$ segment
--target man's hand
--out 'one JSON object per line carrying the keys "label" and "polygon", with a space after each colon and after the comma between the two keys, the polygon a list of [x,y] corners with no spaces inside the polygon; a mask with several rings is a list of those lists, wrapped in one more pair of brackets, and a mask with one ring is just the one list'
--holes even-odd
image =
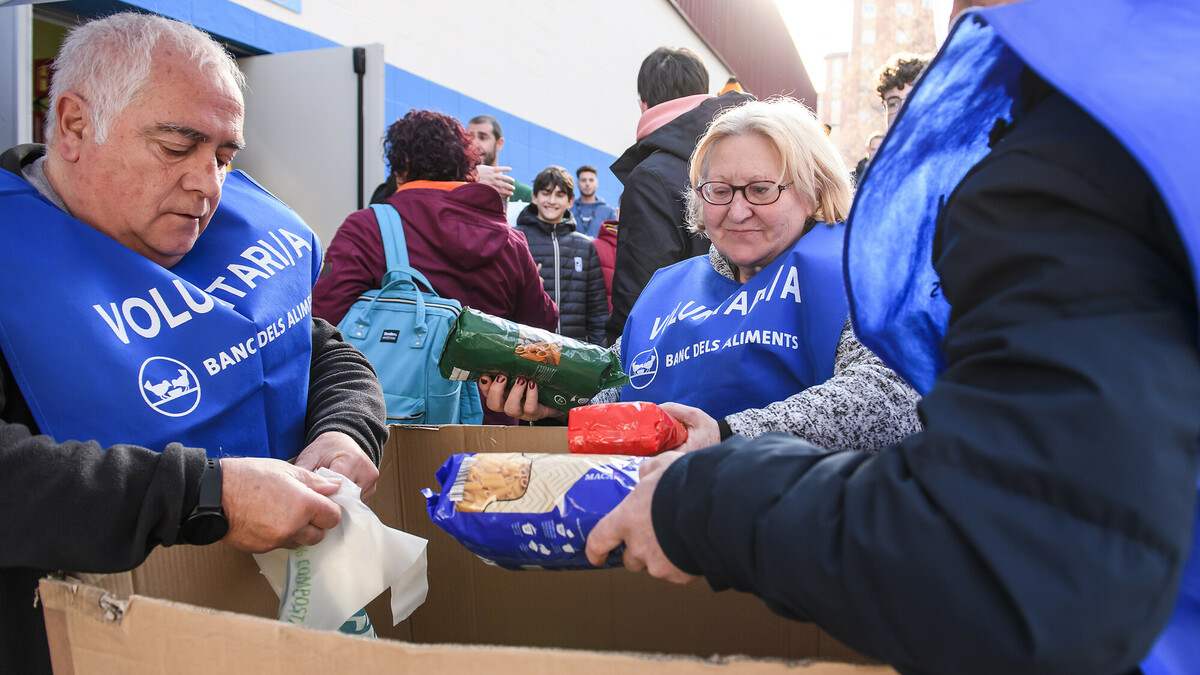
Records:
{"label": "man's hand", "polygon": [[348,478],[361,488],[361,500],[367,504],[375,492],[379,471],[370,458],[351,437],[341,432],[331,431],[321,434],[301,452],[295,461],[296,466],[315,472],[319,468],[326,467]]}
{"label": "man's hand", "polygon": [[494,167],[482,164],[476,167],[477,182],[493,187],[503,197],[507,199],[513,195],[515,179],[505,173],[512,170],[511,167]]}
{"label": "man's hand", "polygon": [[222,541],[243,552],[262,553],[279,547],[292,548],[316,544],[324,538],[326,530],[337,525],[341,516],[340,507],[327,497],[338,491],[339,483],[279,460],[260,458],[225,458],[221,460],[222,474],[222,505],[229,523],[229,529]]}
{"label": "man's hand", "polygon": [[566,413],[560,410],[548,407],[539,403],[537,383],[519,376],[507,395],[505,394],[506,376],[500,375],[493,377],[485,375],[479,378],[480,391],[485,403],[490,410],[526,421],[533,421],[550,417],[563,417]]}
{"label": "man's hand", "polygon": [[641,463],[639,484],[617,507],[601,520],[589,535],[586,545],[586,553],[590,562],[597,566],[604,564],[610,552],[624,542],[626,546],[623,556],[623,563],[626,568],[635,572],[646,570],[654,577],[682,584],[698,578],[680,570],[666,558],[654,533],[651,517],[651,507],[655,489],[662,473],[683,454],[672,451],[647,460]]}
{"label": "man's hand", "polygon": [[720,431],[716,420],[700,409],[676,403],[668,402],[659,405],[662,409],[682,424],[688,430],[688,437],[686,442],[675,449],[681,452],[689,452],[718,444],[720,440]]}

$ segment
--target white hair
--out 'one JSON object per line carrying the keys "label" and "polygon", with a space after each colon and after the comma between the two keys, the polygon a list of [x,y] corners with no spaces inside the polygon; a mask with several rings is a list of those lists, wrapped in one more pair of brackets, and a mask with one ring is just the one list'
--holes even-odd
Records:
{"label": "white hair", "polygon": [[70,31],[54,61],[46,128],[47,143],[53,143],[57,133],[56,109],[59,98],[67,92],[75,93],[84,99],[89,107],[95,144],[103,144],[114,121],[141,93],[149,78],[153,57],[160,41],[180,49],[200,68],[210,68],[220,77],[225,78],[240,91],[245,88],[245,78],[230,54],[207,34],[191,25],[156,15],[126,12],[89,22]]}
{"label": "white hair", "polygon": [[815,208],[809,221],[823,221],[831,224],[846,220],[852,197],[848,171],[841,157],[811,110],[791,97],[776,96],[764,101],[752,101],[726,109],[716,116],[694,150],[689,163],[690,188],[685,191],[685,220],[690,232],[704,232],[702,203],[694,188],[704,182],[708,172],[708,161],[713,148],[719,141],[732,136],[757,135],[766,139],[782,159],[783,173],[779,178],[781,183],[793,183],[793,189]]}

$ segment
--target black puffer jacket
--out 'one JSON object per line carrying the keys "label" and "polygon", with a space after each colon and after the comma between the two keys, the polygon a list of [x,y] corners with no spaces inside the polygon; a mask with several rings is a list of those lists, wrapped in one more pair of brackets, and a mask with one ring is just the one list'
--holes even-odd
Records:
{"label": "black puffer jacket", "polygon": [[533,258],[540,266],[540,275],[547,293],[559,307],[559,334],[603,345],[608,314],[607,294],[599,258],[594,245],[589,238],[575,231],[575,220],[568,210],[563,221],[554,226],[539,220],[536,205],[529,205],[519,214],[516,227],[525,234]]}

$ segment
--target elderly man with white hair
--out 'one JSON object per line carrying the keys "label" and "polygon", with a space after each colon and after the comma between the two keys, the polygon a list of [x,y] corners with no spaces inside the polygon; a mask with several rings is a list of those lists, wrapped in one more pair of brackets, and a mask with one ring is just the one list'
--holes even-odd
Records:
{"label": "elderly man with white hair", "polygon": [[328,466],[372,493],[385,429],[381,389],[367,361],[327,323],[310,317],[311,288],[320,267],[320,243],[295,213],[229,164],[243,145],[243,78],[226,50],[195,27],[155,16],[126,12],[73,29],[56,60],[46,146],[19,146],[0,155],[1,294],[0,321],[0,506],[7,516],[0,531],[0,672],[50,672],[41,611],[33,602],[37,579],[48,570],[110,572],[135,568],[156,545],[208,544],[221,540],[242,551],[260,551],[315,543],[340,520],[340,510],[328,497],[338,485],[311,472]]}

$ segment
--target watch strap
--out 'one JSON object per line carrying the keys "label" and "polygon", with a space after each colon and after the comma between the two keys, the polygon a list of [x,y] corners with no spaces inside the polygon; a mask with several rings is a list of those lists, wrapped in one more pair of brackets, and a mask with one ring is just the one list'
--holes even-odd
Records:
{"label": "watch strap", "polygon": [[201,478],[199,499],[194,513],[203,510],[222,510],[222,483],[223,479],[220,458],[207,458],[205,468]]}
{"label": "watch strap", "polygon": [[220,458],[207,458],[200,483],[200,492],[197,504],[191,513],[180,526],[180,537],[184,542],[195,545],[208,545],[220,540],[228,532],[228,523],[222,507],[222,486],[223,478]]}

